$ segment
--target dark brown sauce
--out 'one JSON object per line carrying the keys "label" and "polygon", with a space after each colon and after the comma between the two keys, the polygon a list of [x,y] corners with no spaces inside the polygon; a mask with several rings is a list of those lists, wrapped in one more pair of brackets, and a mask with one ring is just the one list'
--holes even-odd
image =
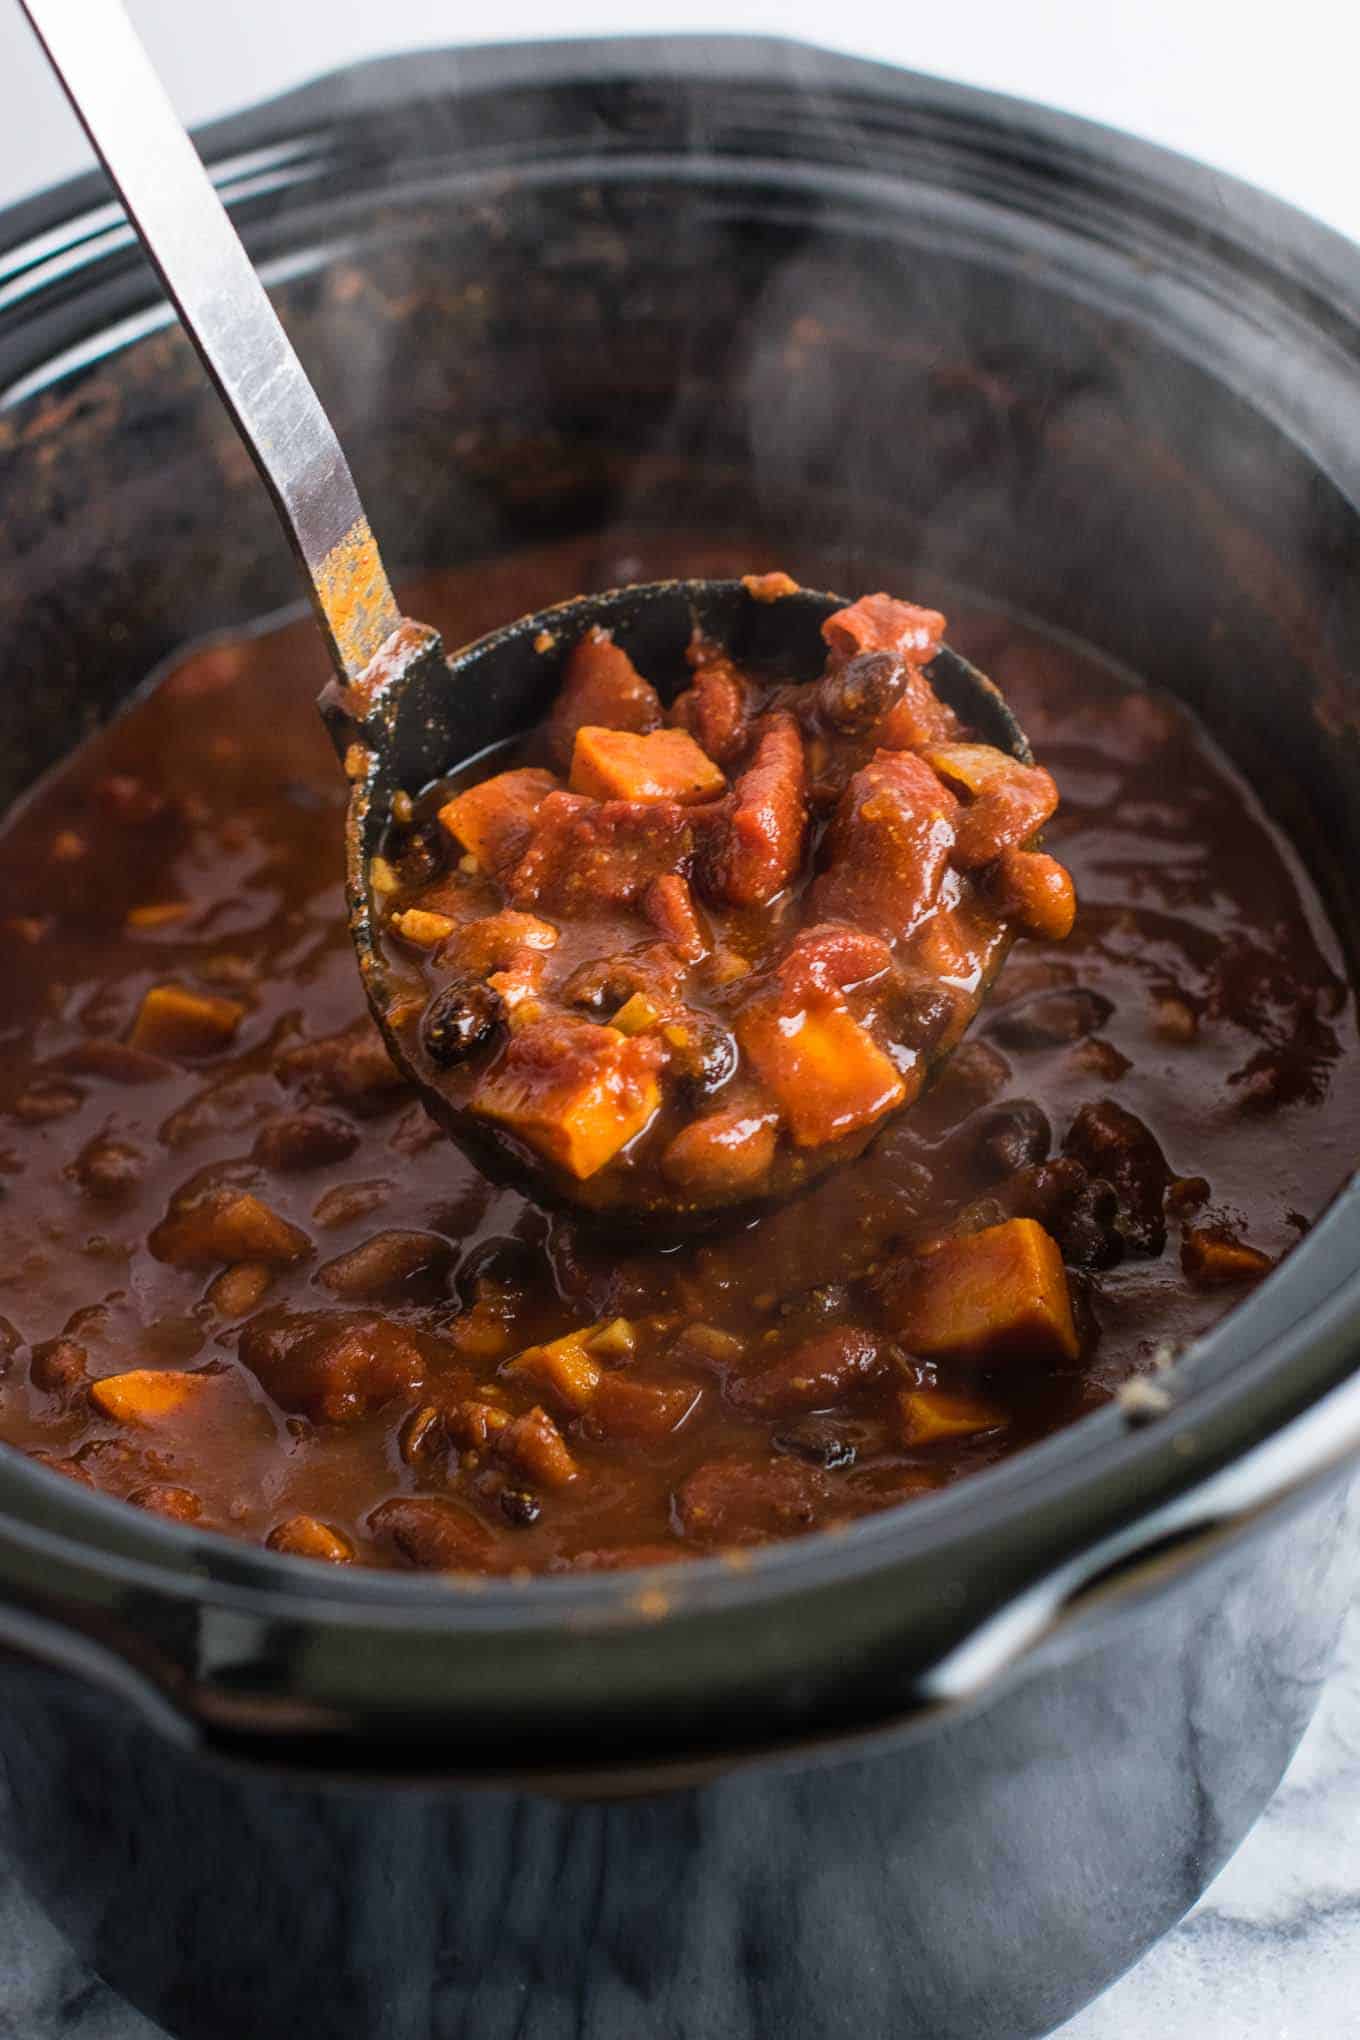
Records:
{"label": "dark brown sauce", "polygon": [[[345,925],[340,870],[344,785],[313,707],[324,661],[309,622],[191,655],[158,690],[76,752],[11,819],[1,839],[4,1068],[0,1076],[0,1313],[14,1333],[0,1390],[0,1433],[14,1445],[74,1463],[97,1486],[256,1540],[300,1513],[332,1526],[370,1561],[418,1560],[417,1540],[372,1533],[369,1512],[393,1495],[453,1500],[465,1546],[450,1562],[539,1569],[596,1554],[664,1557],[848,1518],[992,1461],[1094,1407],[1170,1342],[1198,1333],[1245,1291],[1183,1272],[1183,1232],[1230,1239],[1276,1259],[1319,1212],[1354,1160],[1360,1106],[1353,1007],[1334,941],[1307,876],[1238,776],[1182,709],[1133,688],[1096,657],[996,613],[953,604],[949,638],[999,681],[1059,783],[1063,803],[1046,845],[1072,869],[1081,908],[1075,933],[1059,950],[1019,944],[966,1046],[936,1088],[849,1168],[756,1224],[666,1252],[619,1246],[484,1180],[406,1094],[379,1086],[308,1098],[323,1080],[290,1052],[362,1020],[363,1003]],[[946,1363],[919,1372],[926,1385],[985,1399],[1002,1421],[982,1433],[906,1447],[890,1421],[896,1380],[795,1419],[744,1414],[723,1389],[818,1327],[864,1321],[867,1275],[960,1219],[984,1224],[1005,1184],[979,1144],[983,1121],[1007,1100],[1033,1101],[1048,1119],[1055,1153],[1080,1109],[1109,1098],[1152,1130],[1173,1176],[1162,1251],[1129,1245],[1116,1266],[1072,1268],[1084,1354],[1072,1368]],[[445,1365],[502,1394],[512,1412],[545,1398],[506,1390],[499,1368],[519,1348],[601,1318],[644,1319],[628,1377],[688,1393],[694,1406],[671,1433],[612,1439],[557,1410],[578,1478],[541,1491],[488,1455],[411,1451],[409,1426],[431,1385],[340,1423],[282,1410],[237,1357],[241,1317],[291,1310],[379,1313],[413,1339],[431,1382]],[[818,561],[646,536],[611,550],[573,543],[430,579],[407,591],[407,606],[459,642],[511,616],[611,580],[788,566],[818,585]],[[207,1300],[221,1269],[175,1265],[147,1246],[175,1192],[214,1169],[306,1236],[308,1250],[236,1317]],[[171,980],[246,1008],[227,1046],[154,1064],[120,1055],[146,990]],[[91,1403],[83,1382],[134,1368],[200,1368],[225,1369],[195,1418],[155,1428],[117,1423]],[[318,1276],[379,1231],[427,1235],[426,1260],[381,1297],[340,1296]],[[764,1502],[702,1533],[675,1499],[698,1468],[747,1466]],[[263,1127],[302,1110],[336,1121],[336,1158],[299,1170],[252,1157]],[[728,1335],[738,1346],[700,1354],[684,1337],[696,1322]],[[187,902],[183,916],[129,928],[132,910]],[[865,587],[910,586],[890,561],[866,570]],[[480,1274],[486,1351],[466,1333]],[[510,1313],[497,1333],[488,1295]]]}

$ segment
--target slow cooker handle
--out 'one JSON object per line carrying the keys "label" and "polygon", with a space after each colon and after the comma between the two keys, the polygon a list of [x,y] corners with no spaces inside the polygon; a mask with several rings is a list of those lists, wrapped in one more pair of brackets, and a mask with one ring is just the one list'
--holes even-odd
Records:
{"label": "slow cooker handle", "polygon": [[994,1611],[921,1679],[922,1697],[929,1702],[952,1705],[973,1698],[1065,1629],[1088,1617],[1109,1598],[1135,1592],[1152,1577],[1199,1562],[1213,1544],[1238,1536],[1264,1517],[1319,1484],[1360,1455],[1360,1374],[1359,1370],[1291,1422],[1186,1493],[1059,1564]]}

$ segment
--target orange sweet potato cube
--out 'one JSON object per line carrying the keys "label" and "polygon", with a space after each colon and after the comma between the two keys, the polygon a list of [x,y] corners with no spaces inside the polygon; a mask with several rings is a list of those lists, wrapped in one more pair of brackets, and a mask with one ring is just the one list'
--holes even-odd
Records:
{"label": "orange sweet potato cube", "polygon": [[613,1029],[559,1013],[532,1020],[513,1036],[499,1063],[481,1075],[471,1099],[473,1110],[502,1125],[580,1181],[595,1174],[650,1122],[660,1103],[659,1068],[666,1050],[651,1035],[626,1036]]}
{"label": "orange sweet potato cube", "polygon": [[900,1284],[887,1284],[884,1304],[902,1341],[919,1355],[971,1354],[989,1361],[1013,1355],[1034,1359],[1071,1361],[1077,1357],[1078,1343],[1064,1267],[1056,1241],[1035,1220],[1019,1217],[975,1233],[949,1239],[909,1269]]}
{"label": "orange sweet potato cube", "polygon": [[686,731],[675,727],[643,733],[586,725],[576,731],[569,785],[570,791],[604,800],[671,800],[689,804],[715,798],[725,792],[726,777]]}
{"label": "orange sweet potato cube", "polygon": [[439,809],[437,818],[445,830],[473,856],[484,870],[494,873],[517,861],[527,841],[534,815],[542,800],[560,784],[550,772],[540,768],[521,768],[496,775],[463,791]]}
{"label": "orange sweet potato cube", "polygon": [[760,1000],[747,1007],[736,1024],[740,1046],[782,1114],[796,1146],[816,1147],[863,1128],[910,1099],[908,1082],[843,1003],[826,999],[788,1012],[775,1001]]}
{"label": "orange sweet potato cube", "polygon": [[231,1042],[246,1010],[239,1001],[210,994],[195,992],[172,982],[151,987],[144,995],[130,1037],[130,1046],[141,1051],[171,1057],[206,1055],[222,1049]]}
{"label": "orange sweet potato cube", "polygon": [[215,1377],[181,1370],[137,1369],[99,1379],[91,1384],[90,1397],[101,1413],[120,1422],[147,1425],[175,1416],[194,1398],[200,1395]]}
{"label": "orange sweet potato cube", "polygon": [[506,1363],[501,1372],[508,1377],[524,1377],[549,1394],[570,1412],[580,1412],[590,1407],[601,1380],[602,1369],[586,1350],[585,1341],[593,1328],[584,1328],[553,1341],[528,1348]]}
{"label": "orange sweet potato cube", "polygon": [[941,1439],[975,1435],[998,1428],[1005,1422],[1004,1415],[994,1407],[976,1399],[935,1389],[912,1389],[899,1392],[898,1401],[902,1442],[909,1446],[928,1444]]}

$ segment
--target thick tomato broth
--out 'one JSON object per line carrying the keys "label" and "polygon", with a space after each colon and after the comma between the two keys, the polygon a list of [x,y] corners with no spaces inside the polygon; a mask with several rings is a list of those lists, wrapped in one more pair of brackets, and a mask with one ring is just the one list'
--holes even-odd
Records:
{"label": "thick tomato broth", "polygon": [[[401,800],[371,875],[395,982],[388,1013],[410,1065],[440,1097],[454,1130],[500,1141],[546,1177],[559,1198],[599,1211],[691,1215],[784,1195],[864,1149],[887,1118],[916,1102],[934,1065],[963,1037],[1016,931],[1061,940],[1072,928],[1071,879],[1036,839],[1058,804],[1051,775],[980,740],[936,694],[929,677],[946,622],[941,614],[877,592],[826,617],[824,673],[803,685],[745,668],[696,632],[684,686],[667,701],[607,631],[587,630],[569,650],[557,695],[541,728],[491,762]],[[785,574],[747,577],[754,599],[775,605],[797,589]]]}
{"label": "thick tomato broth", "polygon": [[[778,1208],[678,1246],[622,1238],[485,1180],[396,1078],[366,1015],[344,920],[340,843],[346,790],[313,707],[324,663],[308,622],[190,653],[157,690],[79,748],[10,819],[2,836],[5,1066],[0,1075],[0,1436],[71,1477],[181,1519],[322,1559],[508,1572],[675,1559],[845,1522],[983,1467],[1094,1407],[1224,1313],[1307,1228],[1352,1163],[1360,1114],[1352,1005],[1337,946],[1305,873],[1237,774],[1182,708],[1005,614],[954,605],[950,638],[1004,687],[1062,793],[1045,845],[1074,875],[1080,912],[1062,946],[1018,942],[972,1031],[929,1092],[852,1163]],[[408,598],[456,641],[593,584],[779,565],[759,550],[642,535],[623,546],[568,544],[428,580]],[[997,1256],[1029,1285],[1008,1339],[960,1340],[959,1325],[994,1306]],[[864,587],[901,583],[891,564],[874,563]]]}

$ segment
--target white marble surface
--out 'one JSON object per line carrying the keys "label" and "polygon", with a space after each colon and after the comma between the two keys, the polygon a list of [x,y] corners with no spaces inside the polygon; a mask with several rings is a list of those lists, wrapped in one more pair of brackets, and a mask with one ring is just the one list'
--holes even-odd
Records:
{"label": "white marble surface", "polygon": [[[1064,2026],[1054,2040],[1346,2040],[1360,2030],[1360,1605],[1357,1598],[1313,1722],[1271,1806],[1192,1915],[1104,1996]],[[166,2040],[159,2028],[131,2010],[85,1970],[0,1864],[0,2040]],[[1351,1501],[1351,1530],[1360,1547],[1360,1492]]]}

